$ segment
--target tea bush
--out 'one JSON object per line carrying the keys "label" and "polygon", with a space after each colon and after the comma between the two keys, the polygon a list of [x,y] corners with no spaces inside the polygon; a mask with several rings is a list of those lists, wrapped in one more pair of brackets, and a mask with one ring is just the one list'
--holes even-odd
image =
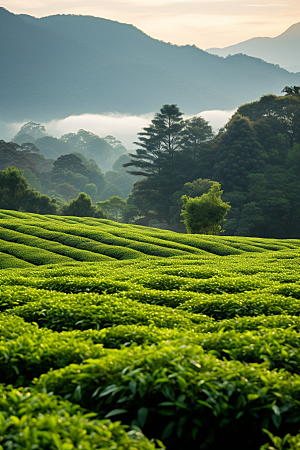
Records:
{"label": "tea bush", "polygon": [[0,252],[6,253],[15,257],[36,265],[47,264],[56,263],[54,264],[62,263],[66,263],[73,260],[71,258],[53,253],[46,250],[40,249],[38,251],[34,248],[26,245],[4,241],[5,240],[0,240]]}
{"label": "tea bush", "polygon": [[[169,450],[218,450],[226,446],[232,450],[251,450],[261,448],[297,448],[300,416],[300,322],[299,241],[221,236],[186,235],[152,228],[122,224],[102,219],[39,215],[1,210],[0,247],[0,363],[0,388],[0,450],[21,449],[85,449],[152,450],[164,444],[147,441],[142,431],[150,438],[161,438]],[[122,421],[128,428],[109,419]]]}
{"label": "tea bush", "polygon": [[66,296],[63,302],[59,302],[55,295],[51,298],[29,303],[6,311],[8,314],[17,315],[26,321],[31,322],[35,322],[42,326],[58,331],[77,329],[81,330],[90,329],[98,329],[123,324],[131,324],[154,325],[159,327],[172,328],[182,328],[189,329],[205,321],[211,321],[214,320],[204,315],[185,313],[166,307],[143,304],[124,298],[119,299],[115,296],[94,296],[90,294],[77,294],[75,298]]}
{"label": "tea bush", "polygon": [[114,448],[122,450],[154,450],[158,447],[139,432],[126,433],[126,428],[119,423],[108,420],[97,420],[90,414],[70,402],[61,400],[52,394],[36,393],[29,390],[0,387],[0,449],[11,449],[25,450],[34,449],[82,450],[105,449],[110,450]]}
{"label": "tea bush", "polygon": [[65,368],[43,375],[35,382],[38,389],[45,388],[93,410],[107,417],[123,418],[124,422],[138,424],[148,435],[159,434],[166,443],[173,447],[178,439],[182,446],[194,448],[211,443],[217,448],[225,438],[234,443],[233,448],[237,448],[246,440],[246,448],[258,448],[262,441],[262,428],[289,430],[296,431],[299,418],[300,378],[283,371],[269,371],[264,365],[250,364],[246,366],[238,361],[218,361],[213,355],[205,354],[200,346],[158,344],[155,348],[119,350],[114,357],[110,356],[97,360],[89,360],[81,365],[73,364]]}
{"label": "tea bush", "polygon": [[34,267],[33,264],[29,263],[29,262],[22,260],[12,255],[0,252],[0,269],[13,268],[25,268]]}
{"label": "tea bush", "polygon": [[226,331],[233,330],[239,331],[252,330],[275,328],[289,328],[291,327],[297,331],[300,331],[300,317],[287,315],[278,314],[280,315],[274,315],[268,316],[262,315],[254,317],[243,317],[235,316],[234,318],[217,321],[210,323],[204,323],[199,326],[198,330],[202,332],[216,332],[222,330]]}
{"label": "tea bush", "polygon": [[46,228],[52,231],[58,231],[69,235],[73,235],[98,241],[105,245],[115,246],[120,248],[125,247],[129,250],[124,252],[125,255],[137,255],[135,252],[164,257],[168,256],[183,255],[186,253],[176,249],[157,246],[154,244],[150,244],[128,239],[116,236],[106,231],[101,231],[96,227],[91,227],[84,225],[80,227],[73,225],[58,225],[50,223],[46,224]]}
{"label": "tea bush", "polygon": [[88,358],[98,358],[106,354],[101,344],[95,344],[89,340],[81,341],[71,336],[63,336],[57,333],[50,333],[47,329],[42,332],[38,328],[35,333],[25,333],[12,340],[8,340],[0,339],[0,382],[8,384],[12,383],[17,386],[28,385],[33,378],[52,369],[64,367],[71,363],[75,362],[79,363]]}
{"label": "tea bush", "polygon": [[288,298],[262,291],[256,291],[233,294],[227,294],[208,296],[201,299],[195,298],[188,300],[177,307],[177,310],[183,310],[194,313],[206,314],[213,317],[218,320],[222,320],[232,318],[236,316],[251,316],[284,314],[293,315],[300,315],[300,301],[293,298]]}
{"label": "tea bush", "polygon": [[66,256],[76,260],[85,261],[92,261],[94,262],[109,259],[108,257],[84,250],[82,250],[71,248],[66,245],[61,244],[57,242],[48,241],[35,236],[31,236],[16,232],[17,231],[8,230],[2,231],[0,228],[0,239],[5,239],[6,241],[13,242],[26,245],[30,247],[37,247],[48,251]]}
{"label": "tea bush", "polygon": [[297,279],[298,283],[296,284],[287,283],[283,285],[279,286],[273,287],[271,291],[272,292],[276,294],[283,295],[288,297],[292,297],[298,299],[300,299],[300,289],[299,278]]}
{"label": "tea bush", "polygon": [[203,298],[203,295],[193,292],[171,290],[147,289],[143,289],[143,287],[139,287],[122,293],[122,296],[135,300],[141,303],[145,303],[153,305],[157,305],[166,306],[174,308],[189,300]]}

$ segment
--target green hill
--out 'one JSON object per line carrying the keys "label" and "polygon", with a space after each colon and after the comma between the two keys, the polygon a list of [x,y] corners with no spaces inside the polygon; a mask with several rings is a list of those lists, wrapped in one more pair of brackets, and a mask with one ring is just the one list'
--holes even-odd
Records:
{"label": "green hill", "polygon": [[264,252],[268,250],[287,250],[291,248],[297,248],[300,242],[299,240],[285,240],[249,238],[190,235],[133,225],[122,224],[102,219],[38,215],[34,214],[2,210],[0,216],[1,220],[0,237],[0,251],[8,256],[3,257],[2,268],[23,266],[28,264],[41,265],[57,263],[61,264],[79,261],[89,262],[160,257],[176,257],[189,258],[214,255],[237,255],[246,252]]}
{"label": "green hill", "polygon": [[287,450],[299,445],[300,383],[300,313],[299,240],[286,240],[177,234],[172,232],[97,219],[55,216],[48,216],[0,210],[0,408],[1,444],[3,448],[28,448],[72,450],[78,449],[157,450],[166,447],[170,450],[207,448],[217,450],[226,446],[234,450],[243,449],[273,448],[264,429],[277,437],[278,446],[284,436]]}

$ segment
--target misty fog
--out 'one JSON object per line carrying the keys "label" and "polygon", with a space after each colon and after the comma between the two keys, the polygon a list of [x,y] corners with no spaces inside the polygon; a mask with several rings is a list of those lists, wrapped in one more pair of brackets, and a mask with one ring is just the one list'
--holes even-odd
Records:
{"label": "misty fog", "polygon": [[[136,139],[137,133],[150,123],[155,113],[149,113],[149,114],[129,116],[130,115],[112,114],[103,115],[93,114],[86,114],[75,116],[74,115],[58,120],[53,120],[49,122],[40,122],[45,126],[48,133],[54,137],[59,138],[64,134],[72,132],[76,133],[80,129],[92,132],[102,137],[112,135],[122,142],[127,149],[134,149],[133,143]],[[225,124],[235,111],[229,111],[213,110],[211,111],[204,111],[198,114],[210,122],[215,131],[216,131]],[[25,123],[30,121],[30,117],[22,122],[8,123],[0,122],[0,138],[7,141],[11,140],[14,136]],[[186,119],[192,116],[185,116]]]}

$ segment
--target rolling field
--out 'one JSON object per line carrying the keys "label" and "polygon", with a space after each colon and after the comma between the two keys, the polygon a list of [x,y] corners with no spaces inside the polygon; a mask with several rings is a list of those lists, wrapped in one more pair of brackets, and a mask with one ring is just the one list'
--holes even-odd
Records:
{"label": "rolling field", "polygon": [[21,449],[74,450],[80,449],[157,450],[165,447],[170,450],[213,450],[295,449],[300,448],[300,331],[300,240],[286,240],[177,234],[172,232],[98,219],[39,215],[0,210],[0,450]]}

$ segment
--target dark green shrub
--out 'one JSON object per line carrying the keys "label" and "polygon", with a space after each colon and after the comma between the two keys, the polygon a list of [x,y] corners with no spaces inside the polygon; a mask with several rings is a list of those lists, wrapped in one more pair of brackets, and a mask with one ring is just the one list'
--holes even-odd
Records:
{"label": "dark green shrub", "polygon": [[143,304],[124,298],[119,298],[116,296],[89,294],[66,295],[63,301],[58,301],[61,295],[59,292],[58,297],[52,294],[52,298],[30,303],[7,310],[7,313],[19,316],[28,322],[36,322],[41,326],[49,328],[57,331],[79,329],[79,330],[94,329],[99,329],[124,324],[156,325],[157,327],[190,329],[205,321],[213,321],[209,317],[202,315],[190,314],[185,312],[177,311],[167,307]]}
{"label": "dark green shrub", "polygon": [[98,358],[104,356],[106,353],[101,344],[95,344],[90,340],[82,341],[84,340],[76,339],[71,335],[63,336],[57,333],[51,333],[50,330],[40,330],[38,328],[34,334],[25,333],[10,341],[0,340],[0,383],[13,384],[17,386],[27,386],[33,378],[47,372],[52,369],[57,369],[68,365],[75,362],[79,363],[88,358]]}
{"label": "dark green shrub", "polygon": [[282,296],[276,295],[263,291],[255,291],[233,294],[227,294],[211,296],[206,296],[202,299],[195,298],[187,301],[178,306],[177,310],[187,311],[194,314],[196,313],[205,314],[219,320],[234,318],[236,316],[254,316],[267,315],[267,316],[284,314],[300,316],[300,301],[292,298],[286,298]]}
{"label": "dark green shrub", "polygon": [[291,433],[297,430],[300,411],[300,378],[283,371],[269,371],[265,365],[249,364],[245,365],[238,361],[219,361],[212,355],[205,354],[200,346],[188,346],[181,343],[167,345],[163,343],[156,347],[119,350],[114,356],[104,357],[100,360],[90,360],[81,365],[72,365],[60,370],[50,372],[37,380],[37,388],[52,391],[108,417],[122,417],[127,424],[132,421],[143,429],[146,434],[160,436],[170,448],[187,448],[195,449],[205,445],[217,450],[228,439],[234,449],[243,448],[248,449],[259,448],[265,441],[261,429],[266,428],[273,431],[280,427],[280,432],[284,433],[287,427]]}
{"label": "dark green shrub", "polygon": [[105,449],[110,450],[114,448],[120,450],[155,450],[156,446],[145,438],[140,432],[134,432],[126,433],[126,428],[118,422],[113,423],[109,420],[96,420],[93,415],[87,413],[68,401],[64,401],[51,394],[35,393],[29,390],[0,387],[0,423],[1,449],[14,449],[23,450],[35,449],[46,450],[50,449],[65,450],[88,450]]}

